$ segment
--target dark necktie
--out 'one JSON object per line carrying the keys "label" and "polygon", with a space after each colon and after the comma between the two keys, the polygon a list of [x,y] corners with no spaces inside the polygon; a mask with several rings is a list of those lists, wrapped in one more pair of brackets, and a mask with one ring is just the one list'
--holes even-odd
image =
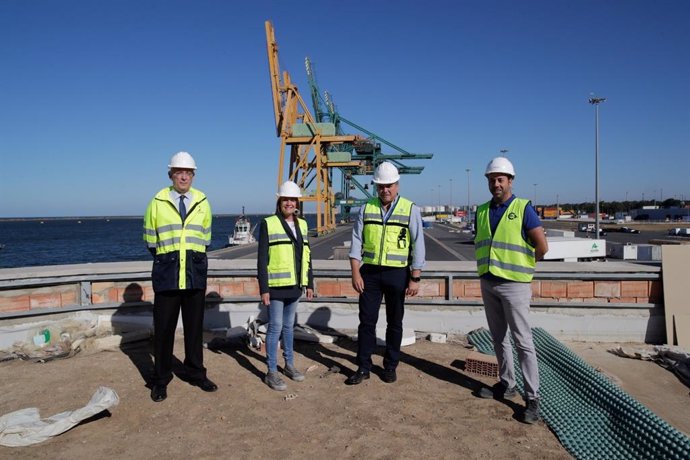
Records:
{"label": "dark necktie", "polygon": [[184,201],[185,197],[184,195],[181,195],[179,199],[179,212],[181,216],[182,221],[184,222],[187,213],[186,208]]}

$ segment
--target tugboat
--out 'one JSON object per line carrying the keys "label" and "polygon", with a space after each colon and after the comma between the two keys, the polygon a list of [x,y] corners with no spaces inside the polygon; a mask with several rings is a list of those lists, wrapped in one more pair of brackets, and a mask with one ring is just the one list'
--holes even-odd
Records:
{"label": "tugboat", "polygon": [[254,243],[256,242],[253,232],[255,228],[251,226],[251,223],[245,214],[245,209],[243,205],[242,209],[242,213],[237,219],[235,223],[233,235],[228,237],[228,247],[244,245]]}

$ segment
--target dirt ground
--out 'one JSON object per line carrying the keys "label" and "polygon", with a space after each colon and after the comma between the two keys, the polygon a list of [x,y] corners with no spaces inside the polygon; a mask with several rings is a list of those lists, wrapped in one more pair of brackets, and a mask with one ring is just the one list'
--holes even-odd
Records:
{"label": "dirt ground", "polygon": [[[479,399],[471,393],[483,383],[492,384],[491,380],[464,372],[464,359],[470,351],[460,343],[435,344],[422,339],[404,349],[396,384],[385,384],[376,374],[359,386],[344,386],[345,378],[354,371],[355,343],[343,337],[333,344],[296,343],[296,365],[303,370],[309,369],[304,383],[288,382],[288,392],[275,392],[262,383],[265,367],[261,353],[238,345],[204,353],[209,375],[220,387],[216,393],[205,393],[175,377],[168,388],[168,399],[160,403],[151,402],[145,380],[153,368],[149,342],[140,342],[112,352],[81,353],[71,358],[41,363],[14,361],[0,363],[0,415],[27,407],[39,407],[42,418],[84,406],[99,386],[104,385],[116,390],[121,404],[39,445],[17,448],[0,447],[0,457],[20,459],[129,458],[143,459],[156,458],[398,458],[557,459],[570,457],[544,422],[531,426],[515,420],[519,404]],[[605,353],[610,344],[568,344],[587,361],[618,381],[624,389],[682,431],[690,433],[690,416],[687,410],[688,390],[669,372],[652,363],[624,359]],[[177,358],[183,358],[183,342],[178,336],[175,349]],[[342,370],[337,374],[327,372],[334,364]],[[381,364],[381,355],[374,357],[375,366]]]}

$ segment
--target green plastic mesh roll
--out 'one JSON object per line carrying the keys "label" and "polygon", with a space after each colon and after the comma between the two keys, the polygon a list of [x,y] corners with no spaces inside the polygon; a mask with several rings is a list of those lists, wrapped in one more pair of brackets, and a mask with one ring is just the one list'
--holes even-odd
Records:
{"label": "green plastic mesh roll", "polygon": [[[562,444],[576,459],[690,459],[690,438],[671,426],[599,373],[561,343],[541,328],[533,328],[533,335],[538,358],[540,381],[540,411],[545,422],[556,435]],[[468,334],[469,341],[481,352],[493,355],[494,351],[489,330],[482,329]],[[513,352],[518,390],[524,393],[523,379],[514,346]]]}

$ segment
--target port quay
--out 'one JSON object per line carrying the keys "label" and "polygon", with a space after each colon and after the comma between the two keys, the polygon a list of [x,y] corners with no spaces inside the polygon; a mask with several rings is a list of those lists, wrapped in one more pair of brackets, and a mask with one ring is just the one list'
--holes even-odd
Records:
{"label": "port quay", "polygon": [[[609,260],[581,262],[543,262],[538,264],[533,283],[532,319],[535,327],[542,327],[559,339],[612,342],[623,341],[657,343],[665,343],[664,290],[661,264]],[[119,313],[150,311],[153,300],[150,277],[151,262],[115,262],[103,263],[0,269],[0,326],[73,314],[80,311],[107,311]],[[419,295],[406,300],[405,327],[420,331],[463,334],[486,325],[475,264],[471,257],[471,238],[436,225],[432,231],[426,230],[429,259],[424,270]],[[350,230],[345,226],[332,234],[312,239],[316,297],[311,301],[302,299],[297,313],[304,318],[309,317],[312,327],[357,329],[357,295],[352,288],[346,243]],[[206,321],[206,328],[230,327],[245,323],[248,317],[259,313],[259,295],[256,277],[255,244],[244,247],[224,249],[210,255]],[[380,325],[385,325],[385,318],[380,318]]]}

